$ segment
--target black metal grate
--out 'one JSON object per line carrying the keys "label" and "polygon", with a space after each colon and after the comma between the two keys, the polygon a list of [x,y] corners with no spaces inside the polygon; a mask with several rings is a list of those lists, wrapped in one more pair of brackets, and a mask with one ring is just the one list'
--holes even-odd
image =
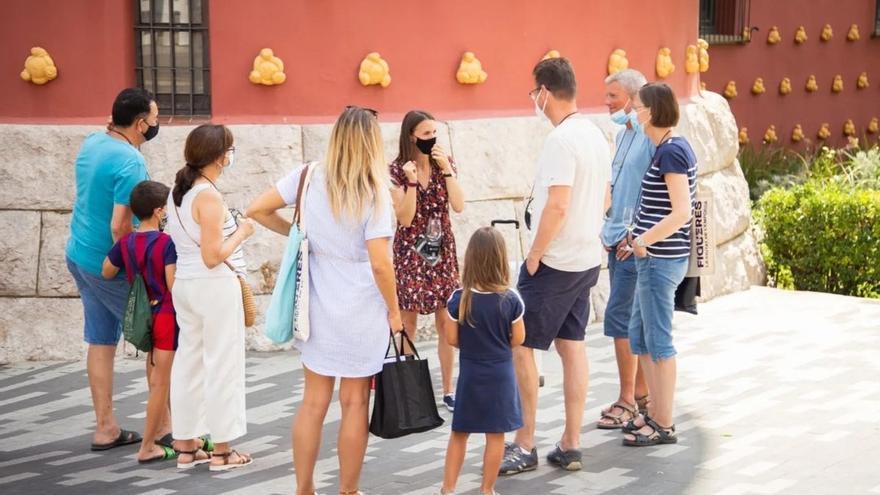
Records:
{"label": "black metal grate", "polygon": [[209,64],[207,0],[134,0],[136,73],[137,84],[153,93],[156,97],[160,112],[163,116],[210,116],[211,110]]}
{"label": "black metal grate", "polygon": [[750,40],[749,14],[750,0],[700,0],[700,22],[699,27],[700,37],[704,39],[711,44],[727,44],[744,43]]}
{"label": "black metal grate", "polygon": [[875,12],[875,21],[874,36],[876,37],[880,37],[880,0],[877,0],[877,4]]}

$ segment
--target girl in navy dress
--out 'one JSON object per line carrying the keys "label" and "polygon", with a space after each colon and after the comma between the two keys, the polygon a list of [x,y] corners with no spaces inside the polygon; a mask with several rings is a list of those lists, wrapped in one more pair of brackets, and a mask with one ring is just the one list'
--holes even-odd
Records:
{"label": "girl in navy dress", "polygon": [[504,434],[521,428],[523,424],[520,401],[512,357],[512,348],[522,344],[526,335],[523,321],[524,305],[519,295],[509,288],[509,272],[505,243],[500,233],[495,228],[485,227],[474,232],[467,247],[462,274],[462,288],[454,291],[447,304],[446,337],[449,344],[459,348],[460,366],[456,393],[457,403],[453,416],[451,436],[448,445],[442,494],[447,495],[453,492],[463,463],[469,433],[483,433],[487,436],[483,462],[483,480],[480,493],[493,494],[504,450]]}

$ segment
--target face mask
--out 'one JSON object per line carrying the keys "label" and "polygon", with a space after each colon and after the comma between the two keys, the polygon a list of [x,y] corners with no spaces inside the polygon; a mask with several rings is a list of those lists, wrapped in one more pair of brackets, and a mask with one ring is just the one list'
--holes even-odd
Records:
{"label": "face mask", "polygon": [[159,125],[158,120],[156,126],[150,126],[148,123],[148,129],[143,134],[145,141],[149,141],[154,138],[155,138],[159,131]]}
{"label": "face mask", "polygon": [[631,126],[633,130],[637,133],[644,134],[644,128],[643,124],[639,122],[637,112],[633,111],[628,114],[628,115]]}
{"label": "face mask", "polygon": [[436,143],[436,137],[430,139],[424,140],[416,137],[416,143],[415,143],[417,147],[423,154],[430,155],[433,148]]}
{"label": "face mask", "polygon": [[235,154],[233,151],[229,151],[227,155],[229,159],[228,164],[224,167],[224,171],[228,171],[232,168],[235,161]]}
{"label": "face mask", "polygon": [[546,108],[547,102],[546,98],[542,107],[539,107],[538,100],[540,96],[543,91],[543,87],[536,96],[534,100],[534,107],[536,115],[541,121],[549,123],[550,121],[549,116],[548,118],[544,112]]}
{"label": "face mask", "polygon": [[[612,113],[610,117],[613,122],[618,125],[625,125],[630,119],[630,114],[626,112],[625,108],[627,107],[625,103],[624,107],[613,113]],[[629,101],[626,103],[629,104]]]}

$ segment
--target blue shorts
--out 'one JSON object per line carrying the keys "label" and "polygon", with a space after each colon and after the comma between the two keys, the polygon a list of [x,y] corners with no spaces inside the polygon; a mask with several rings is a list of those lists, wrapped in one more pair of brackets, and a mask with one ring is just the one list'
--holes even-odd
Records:
{"label": "blue shorts", "polygon": [[96,345],[117,345],[122,332],[121,325],[130,287],[125,277],[121,275],[111,280],[87,272],[67,257],[67,265],[79,291],[84,311],[84,341],[89,344]]}
{"label": "blue shorts", "polygon": [[608,254],[608,265],[610,284],[610,290],[604,317],[604,335],[617,339],[627,339],[637,278],[635,256],[629,256],[624,262],[616,259],[616,248]]}
{"label": "blue shorts", "polygon": [[537,272],[530,277],[524,263],[521,268],[518,283],[518,290],[525,305],[524,320],[526,337],[523,346],[534,349],[547,350],[554,339],[558,338],[566,340],[583,341],[590,311],[590,289],[598,282],[599,266],[580,272],[561,271],[540,263]]}
{"label": "blue shorts", "polygon": [[689,257],[665,259],[648,256],[636,259],[636,266],[638,275],[629,328],[630,347],[634,355],[650,354],[654,361],[671,358],[676,355],[671,332],[674,307],[674,298],[676,289],[687,272]]}

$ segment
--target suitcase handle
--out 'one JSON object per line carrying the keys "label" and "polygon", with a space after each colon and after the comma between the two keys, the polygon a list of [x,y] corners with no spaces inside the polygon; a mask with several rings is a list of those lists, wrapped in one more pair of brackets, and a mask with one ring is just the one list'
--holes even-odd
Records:
{"label": "suitcase handle", "polygon": [[520,228],[520,223],[518,220],[512,219],[504,220],[500,219],[496,219],[491,221],[490,226],[494,227],[499,224],[511,225],[509,224],[515,225],[515,228],[518,229]]}

